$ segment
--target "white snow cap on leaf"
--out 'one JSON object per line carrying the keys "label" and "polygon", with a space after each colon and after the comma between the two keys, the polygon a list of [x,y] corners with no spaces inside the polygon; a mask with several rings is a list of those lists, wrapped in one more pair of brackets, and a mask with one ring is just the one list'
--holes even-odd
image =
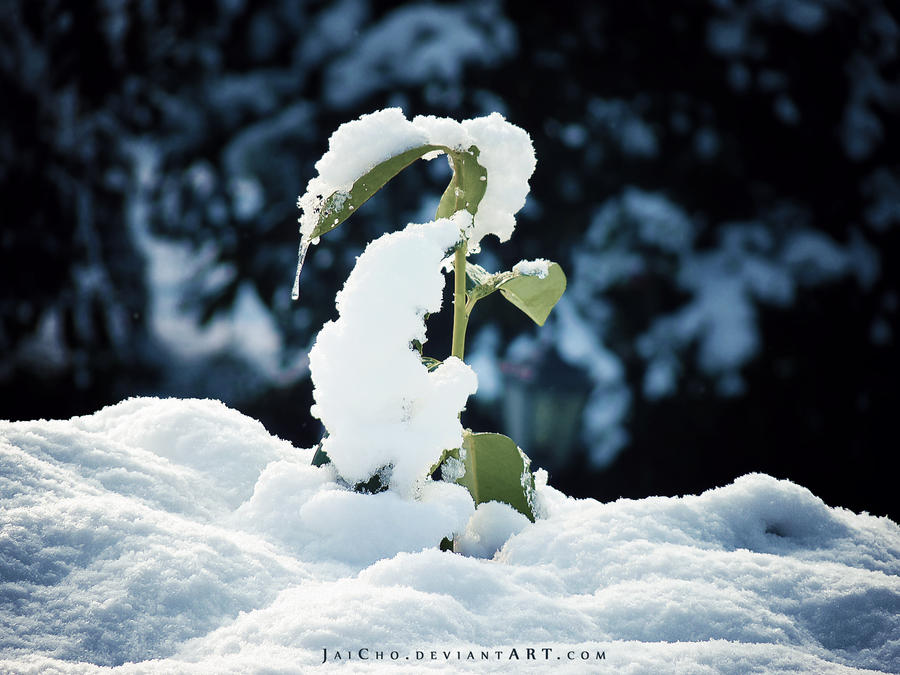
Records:
{"label": "white snow cap on leaf", "polygon": [[317,210],[323,199],[338,191],[349,191],[356,180],[380,163],[409,149],[427,144],[444,146],[456,150],[467,150],[474,145],[479,151],[478,161],[488,172],[486,191],[475,215],[473,224],[466,229],[469,251],[478,252],[480,239],[492,233],[502,241],[508,240],[515,228],[514,214],[523,207],[529,190],[528,182],[537,164],[530,136],[522,129],[508,122],[498,113],[461,122],[452,119],[418,115],[410,122],[399,108],[389,108],[365,115],[356,120],[342,124],[329,139],[329,149],[316,165],[319,174],[309,182],[306,192],[297,200],[302,212],[300,220],[302,237],[310,237],[318,222]]}
{"label": "white snow cap on leaf", "polygon": [[476,253],[479,249],[478,243],[486,234],[495,234],[501,242],[509,240],[515,228],[514,214],[523,207],[529,190],[528,181],[535,169],[536,159],[530,136],[523,129],[509,123],[497,112],[488,116],[464,121],[462,125],[480,151],[478,162],[487,170],[488,176],[486,192],[475,215],[474,229],[468,236],[470,250]]}
{"label": "white snow cap on leaf", "polygon": [[329,149],[315,165],[320,177],[330,184],[349,188],[355,180],[377,164],[394,155],[429,142],[426,135],[407,120],[400,108],[388,108],[362,116],[358,119],[341,125],[329,138]]}
{"label": "white snow cap on leaf", "polygon": [[303,237],[309,237],[316,227],[318,220],[318,208],[322,201],[337,191],[349,191],[355,181],[377,165],[393,156],[428,142],[427,136],[410,122],[399,108],[389,108],[362,116],[356,120],[340,125],[329,139],[329,149],[315,165],[318,174],[309,181],[305,194],[298,199],[298,206],[302,209],[300,232]]}
{"label": "white snow cap on leaf", "polygon": [[549,269],[550,261],[543,259],[536,259],[529,261],[524,260],[517,263],[512,269],[513,273],[529,276],[535,276],[541,279],[545,278],[549,273]]}
{"label": "white snow cap on leaf", "polygon": [[473,141],[462,124],[450,118],[443,118],[430,116],[416,116],[412,122],[415,127],[425,133],[430,144],[441,145],[457,150],[467,150],[472,145]]}
{"label": "white snow cap on leaf", "polygon": [[462,445],[462,428],[458,417],[468,397],[477,389],[477,379],[470,367],[452,356],[430,373],[410,344],[412,340],[425,341],[424,315],[440,310],[444,281],[440,267],[446,253],[460,238],[459,218],[407,226],[403,231],[387,234],[368,244],[335,302],[341,316],[323,327],[309,355],[315,403],[311,411],[329,430],[322,446],[342,477],[350,483],[363,481],[386,466],[391,466],[389,487],[407,497],[414,496],[431,467],[438,462],[444,450]]}

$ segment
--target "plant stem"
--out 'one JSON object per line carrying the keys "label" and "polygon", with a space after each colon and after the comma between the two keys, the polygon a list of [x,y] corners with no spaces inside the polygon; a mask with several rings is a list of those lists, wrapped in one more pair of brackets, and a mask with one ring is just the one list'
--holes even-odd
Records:
{"label": "plant stem", "polygon": [[[468,320],[468,309],[466,299],[466,263],[467,243],[464,237],[455,251],[454,260],[454,307],[451,355],[464,360],[465,337]],[[448,548],[455,553],[458,552],[458,543],[455,536]]]}
{"label": "plant stem", "polygon": [[[467,306],[466,287],[466,264],[467,242],[464,236],[456,249],[454,255],[454,304],[451,355],[464,361],[465,339],[470,308]],[[438,207],[436,218],[449,217],[460,208],[461,195],[459,187],[463,182],[460,175],[464,163],[451,153],[451,164],[453,171],[452,179]],[[451,551],[457,552],[457,542],[455,538],[449,547]]]}
{"label": "plant stem", "polygon": [[454,307],[451,355],[463,360],[464,358],[465,340],[468,318],[466,303],[466,261],[467,245],[464,238],[455,251],[454,264]]}
{"label": "plant stem", "polygon": [[[465,339],[468,316],[466,304],[466,264],[467,244],[464,238],[455,250],[454,261],[454,307],[451,355],[463,360],[465,348]],[[451,151],[449,155],[453,174],[451,180],[440,201],[436,214],[436,218],[448,218],[458,211],[465,207],[465,197],[460,188],[464,183],[461,175],[464,169],[464,163],[461,158]]]}

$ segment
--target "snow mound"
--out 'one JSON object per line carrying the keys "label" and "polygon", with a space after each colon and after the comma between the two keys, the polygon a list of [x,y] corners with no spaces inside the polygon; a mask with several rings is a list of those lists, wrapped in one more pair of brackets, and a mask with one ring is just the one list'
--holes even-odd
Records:
{"label": "snow mound", "polygon": [[[340,488],[330,467],[310,467],[312,453],[270,436],[260,424],[215,401],[132,399],[92,415],[65,421],[0,422],[0,672],[32,673],[187,673],[306,672],[325,661],[325,670],[374,671],[581,672],[603,670],[620,673],[900,672],[900,527],[887,519],[831,508],[799,485],[755,473],[698,496],[619,501],[607,504],[569,498],[538,480],[537,494],[546,517],[531,525],[484,504],[475,515],[454,486],[429,482],[415,501],[395,494],[361,495]],[[438,551],[436,545],[447,532],[457,532],[475,555],[494,555],[489,560]]]}
{"label": "snow mound", "polygon": [[384,234],[366,247],[335,301],[340,317],[323,325],[309,356],[315,403],[310,412],[322,421],[329,433],[322,445],[341,477],[354,485],[388,466],[390,489],[409,498],[421,488],[421,482],[447,448],[461,447],[463,430],[458,417],[469,396],[477,390],[477,378],[469,366],[453,356],[429,372],[412,346],[412,341],[426,342],[425,315],[440,310],[444,285],[441,262],[459,239],[459,228],[454,219],[410,225],[400,232]]}

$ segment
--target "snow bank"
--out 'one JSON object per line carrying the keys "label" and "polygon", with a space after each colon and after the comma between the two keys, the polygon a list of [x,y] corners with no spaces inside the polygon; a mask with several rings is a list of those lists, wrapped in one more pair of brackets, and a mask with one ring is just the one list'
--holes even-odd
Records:
{"label": "snow bank", "polygon": [[261,425],[214,401],[132,399],[89,416],[66,421],[0,422],[0,672],[93,672],[152,673],[306,672],[324,661],[347,672],[452,670],[538,672],[699,673],[900,671],[900,527],[888,520],[831,508],[799,485],[756,474],[698,496],[598,502],[568,498],[539,480],[536,491],[547,517],[531,525],[500,508],[480,508],[464,532],[471,546],[502,547],[491,560],[440,552],[435,547],[460,510],[453,485],[431,484],[417,501],[393,494],[359,495],[339,488],[329,467],[310,467],[311,454],[270,436]]}

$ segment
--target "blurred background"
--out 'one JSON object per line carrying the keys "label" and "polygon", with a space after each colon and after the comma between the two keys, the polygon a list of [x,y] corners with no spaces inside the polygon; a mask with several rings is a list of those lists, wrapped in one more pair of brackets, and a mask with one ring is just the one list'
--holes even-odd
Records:
{"label": "blurred background", "polygon": [[[892,0],[731,0],[551,2],[204,1],[88,0],[82,2],[2,0],[0,15],[0,419],[67,418],[137,395],[219,398],[300,447],[315,445],[323,431],[308,411],[312,395],[305,356],[323,322],[335,316],[333,299],[367,241],[387,231],[430,219],[450,173],[445,162],[416,163],[313,251],[304,269],[300,303],[290,301],[298,240],[296,203],[337,125],[386,106],[461,119],[498,111],[532,135],[538,160],[530,197],[510,243],[486,240],[476,262],[496,272],[523,258],[545,257],[560,262],[570,279],[567,294],[541,330],[497,295],[479,303],[470,324],[467,356],[479,374],[480,389],[463,418],[467,427],[509,433],[563,491],[603,499],[697,493],[754,470],[799,482],[830,504],[900,519],[895,474],[888,469],[897,453],[900,208],[900,9]],[[449,350],[450,316],[446,311],[431,319],[425,353],[442,358]]]}

